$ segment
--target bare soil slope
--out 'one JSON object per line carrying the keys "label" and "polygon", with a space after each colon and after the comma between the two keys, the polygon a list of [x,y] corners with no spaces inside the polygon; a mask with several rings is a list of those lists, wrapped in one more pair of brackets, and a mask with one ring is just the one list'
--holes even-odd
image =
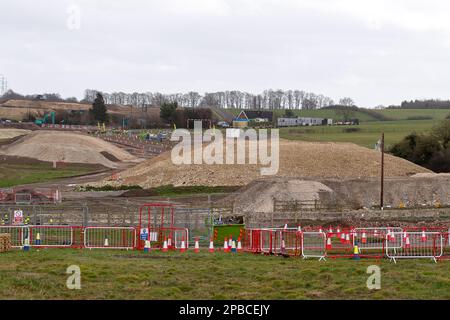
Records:
{"label": "bare soil slope", "polygon": [[[280,165],[277,177],[301,177],[354,178],[375,177],[380,174],[380,153],[351,143],[316,143],[297,141],[280,140]],[[127,184],[138,184],[145,188],[171,184],[178,186],[187,185],[230,186],[245,185],[256,179],[261,178],[260,171],[261,165],[174,165],[171,160],[171,153],[168,152],[138,165],[122,173],[120,177]],[[423,168],[403,159],[386,154],[385,161],[385,174],[389,177],[408,176],[418,173],[431,173],[428,169]]]}
{"label": "bare soil slope", "polygon": [[133,161],[137,159],[127,152],[103,140],[83,134],[70,132],[46,131],[36,131],[18,140],[11,144],[5,146],[0,149],[0,154],[4,154],[10,156],[16,156],[34,158],[43,161],[62,161],[72,163],[83,163],[100,164],[107,167],[113,168],[117,168],[117,162],[110,161],[115,158],[119,161]]}
{"label": "bare soil slope", "polygon": [[0,140],[5,139],[11,139],[19,136],[28,134],[32,131],[29,130],[17,129],[10,128],[12,129],[0,129]]}

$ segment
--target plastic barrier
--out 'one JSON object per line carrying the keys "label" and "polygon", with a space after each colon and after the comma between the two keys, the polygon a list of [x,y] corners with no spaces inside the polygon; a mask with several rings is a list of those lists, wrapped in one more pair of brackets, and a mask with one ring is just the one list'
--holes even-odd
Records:
{"label": "plastic barrier", "polygon": [[26,239],[29,237],[29,228],[26,226],[0,226],[0,233],[5,233],[10,234],[11,238],[12,247],[15,248],[19,248],[23,247],[24,241]]}
{"label": "plastic barrier", "polygon": [[83,248],[83,227],[77,226],[66,226],[40,225],[38,226],[29,226],[30,232],[30,247],[53,248]]}
{"label": "plastic barrier", "polygon": [[395,232],[391,234],[391,239],[386,239],[386,256],[396,263],[396,259],[409,259],[428,258],[433,260],[436,262],[443,254],[443,247],[444,243],[442,234],[438,232],[410,232],[405,231],[401,232]]}
{"label": "plastic barrier", "polygon": [[132,227],[84,227],[84,247],[90,249],[123,249],[130,250],[135,248],[136,233],[136,229]]}
{"label": "plastic barrier", "polygon": [[326,242],[327,238],[325,232],[301,232],[301,250],[303,259],[312,258],[319,258],[319,261],[324,260],[327,254],[326,247]]}

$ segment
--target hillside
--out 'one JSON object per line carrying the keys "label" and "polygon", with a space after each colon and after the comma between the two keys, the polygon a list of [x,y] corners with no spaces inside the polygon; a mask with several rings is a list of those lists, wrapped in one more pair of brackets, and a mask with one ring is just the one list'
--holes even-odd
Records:
{"label": "hillside", "polygon": [[134,161],[137,159],[127,152],[103,140],[82,134],[70,132],[44,131],[45,130],[31,133],[10,144],[0,148],[0,154],[12,156],[26,157],[48,162],[57,161],[72,163],[99,164],[111,168],[116,168],[121,161]]}
{"label": "hillside", "polygon": [[[68,111],[74,110],[78,111],[82,110],[87,111],[92,107],[91,104],[58,102],[39,101],[19,100],[8,100],[0,105],[0,118],[5,118],[19,121],[25,118],[29,114],[35,116],[48,112],[55,111],[59,111],[63,110]],[[142,112],[141,109],[134,108],[132,109],[128,106],[109,105],[107,106],[109,114],[115,114],[139,117],[145,115],[145,112]],[[159,118],[159,108],[152,107],[147,110],[148,115]]]}
{"label": "hillside", "polygon": [[[377,177],[380,172],[380,156],[379,152],[348,143],[316,143],[296,141],[280,140],[280,166],[277,177],[332,177],[336,178],[351,177],[355,178],[366,177]],[[228,186],[245,185],[256,179],[260,178],[260,165],[174,165],[171,160],[171,153],[167,152],[134,167],[120,174],[125,184],[138,184],[143,187],[153,187],[172,184],[178,186],[204,185],[209,186]],[[417,173],[426,173],[430,171],[407,161],[390,155],[386,155],[386,176],[407,176]]]}

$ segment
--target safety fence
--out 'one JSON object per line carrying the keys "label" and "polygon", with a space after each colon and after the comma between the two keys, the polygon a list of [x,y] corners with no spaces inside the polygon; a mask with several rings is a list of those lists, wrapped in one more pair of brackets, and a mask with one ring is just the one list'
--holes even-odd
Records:
{"label": "safety fence", "polygon": [[299,228],[284,229],[276,228],[246,229],[242,240],[243,250],[247,252],[267,254],[277,254],[303,257],[303,259],[314,258],[321,260],[328,258],[366,258],[381,259],[385,257],[395,262],[397,259],[428,258],[433,260],[450,259],[450,244],[449,229],[443,228],[419,228],[403,228],[397,227],[337,228],[305,227]]}
{"label": "safety fence", "polygon": [[183,247],[183,241],[185,249],[189,247],[189,233],[187,228],[166,228],[150,229],[145,238],[139,233],[139,229],[134,227],[91,227],[60,225],[18,225],[16,226],[0,226],[0,233],[5,233],[10,234],[12,246],[14,248],[32,247],[37,248],[59,248],[114,249],[132,250],[133,249],[144,249],[145,241],[149,241],[152,249],[163,249],[165,240],[168,245],[168,249],[179,249]]}

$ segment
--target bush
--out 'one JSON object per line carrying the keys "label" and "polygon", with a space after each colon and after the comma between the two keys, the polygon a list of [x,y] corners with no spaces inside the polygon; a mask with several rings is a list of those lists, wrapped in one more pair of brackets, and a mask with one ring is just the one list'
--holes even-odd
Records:
{"label": "bush", "polygon": [[343,131],[345,133],[352,133],[361,131],[361,129],[359,128],[352,127],[354,128],[344,128]]}
{"label": "bush", "polygon": [[423,115],[425,116],[412,116],[407,118],[407,120],[431,120],[434,118],[431,116]]}

